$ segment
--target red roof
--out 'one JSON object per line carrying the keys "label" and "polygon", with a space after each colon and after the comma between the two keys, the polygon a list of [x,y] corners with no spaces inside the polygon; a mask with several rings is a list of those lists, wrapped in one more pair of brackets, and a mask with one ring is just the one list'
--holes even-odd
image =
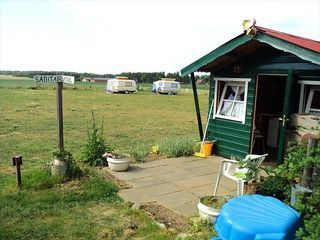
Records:
{"label": "red roof", "polygon": [[297,36],[281,32],[266,28],[262,27],[256,26],[256,29],[260,32],[264,33],[264,34],[272,36],[283,40],[289,42],[307,49],[312,50],[316,52],[320,53],[320,42],[318,41]]}

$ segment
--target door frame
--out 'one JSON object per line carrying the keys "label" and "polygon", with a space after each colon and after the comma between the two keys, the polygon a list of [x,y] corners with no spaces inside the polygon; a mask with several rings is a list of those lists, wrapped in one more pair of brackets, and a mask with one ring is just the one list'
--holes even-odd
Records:
{"label": "door frame", "polygon": [[283,154],[285,146],[286,140],[286,136],[287,122],[290,116],[290,108],[291,92],[293,75],[293,71],[291,69],[285,73],[281,73],[284,72],[278,73],[264,73],[263,71],[256,74],[255,91],[254,99],[254,103],[252,115],[251,132],[250,147],[249,149],[251,154],[253,150],[253,144],[254,130],[253,128],[256,117],[256,107],[258,96],[257,96],[259,84],[259,76],[263,75],[264,76],[280,76],[287,77],[285,81],[286,81],[285,86],[285,92],[284,103],[282,112],[284,117],[280,118],[285,120],[281,120],[281,124],[279,125],[278,144],[277,157],[276,161],[277,165],[283,162]]}

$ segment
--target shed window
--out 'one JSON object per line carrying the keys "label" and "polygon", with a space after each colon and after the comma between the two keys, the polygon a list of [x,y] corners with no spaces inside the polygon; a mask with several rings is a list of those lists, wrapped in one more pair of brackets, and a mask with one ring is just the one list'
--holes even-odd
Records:
{"label": "shed window", "polygon": [[225,78],[214,78],[215,82],[215,102],[214,107],[213,118],[220,118],[238,121],[245,123],[245,117],[248,82],[251,79]]}
{"label": "shed window", "polygon": [[308,113],[318,115],[320,114],[320,87],[312,86],[310,89],[309,96],[308,94],[307,102],[306,106],[305,113]]}
{"label": "shed window", "polygon": [[302,81],[299,83],[301,84],[300,101],[299,111],[300,113],[304,113],[316,115],[320,115],[320,82]]}

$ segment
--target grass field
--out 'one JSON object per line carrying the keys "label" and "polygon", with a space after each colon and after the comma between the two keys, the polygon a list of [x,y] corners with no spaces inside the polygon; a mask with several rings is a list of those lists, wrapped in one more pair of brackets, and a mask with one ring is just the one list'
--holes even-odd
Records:
{"label": "grass field", "polygon": [[[52,162],[52,151],[57,148],[56,109],[55,84],[37,85],[30,80],[18,81],[0,76],[0,226],[0,239],[174,239],[175,235],[165,230],[161,230],[142,212],[132,210],[113,193],[108,197],[101,196],[101,192],[114,188],[109,183],[101,179],[94,170],[84,179],[66,184],[54,184],[55,179],[43,172],[43,166]],[[142,91],[132,94],[107,94],[103,91],[104,85],[97,85],[85,83],[66,86],[63,92],[64,134],[65,148],[73,153],[76,159],[79,159],[86,141],[87,128],[90,124],[91,112],[95,111],[97,123],[104,122],[104,136],[108,145],[125,152],[137,144],[147,144],[151,145],[166,137],[185,136],[193,136],[197,138],[197,128],[192,91],[183,89],[180,95],[173,96],[163,95],[155,95],[147,90],[148,86],[143,86]],[[21,192],[16,191],[14,171],[11,160],[12,156],[18,154],[23,156],[23,182],[25,186]],[[203,120],[205,120],[208,100],[208,91],[199,89],[199,97]],[[137,223],[139,229],[133,234],[126,235],[127,225],[133,221]]]}
{"label": "grass field", "polygon": [[[197,128],[192,91],[183,89],[180,95],[171,96],[165,95],[155,95],[148,91],[142,91],[132,94],[106,94],[103,90],[103,85],[83,84],[66,85],[63,96],[64,132],[65,148],[73,153],[78,158],[86,140],[87,128],[91,120],[91,111],[94,111],[98,123],[104,122],[104,135],[109,145],[125,152],[138,143],[153,144],[165,137],[171,137],[185,135],[193,135],[197,137]],[[31,81],[0,80],[0,150],[1,154],[0,161],[0,173],[4,174],[10,165],[11,155],[21,154],[25,160],[25,168],[34,165],[38,166],[51,160],[51,153],[57,145],[55,84],[37,85]],[[206,90],[199,90],[199,98],[202,111],[202,117],[205,121],[208,98]]]}

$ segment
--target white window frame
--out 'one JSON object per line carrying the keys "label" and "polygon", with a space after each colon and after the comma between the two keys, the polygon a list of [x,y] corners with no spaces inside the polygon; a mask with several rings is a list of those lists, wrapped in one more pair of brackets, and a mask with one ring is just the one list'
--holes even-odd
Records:
{"label": "white window frame", "polygon": [[[246,110],[247,102],[248,88],[248,84],[251,80],[251,78],[229,78],[216,77],[214,78],[215,84],[214,104],[213,115],[213,119],[218,118],[231,120],[240,122],[245,125]],[[221,110],[222,104],[222,100],[221,102],[222,97],[224,97],[226,90],[227,86],[228,86],[232,85],[230,83],[232,82],[237,82],[245,87],[244,93],[243,110],[243,116],[239,117],[240,118],[236,117],[228,116],[217,114]],[[221,82],[225,82],[225,85],[222,93],[219,100],[217,99],[218,95],[218,84],[219,80]],[[238,100],[234,99],[233,104]],[[218,106],[217,106],[218,101],[219,102]]]}
{"label": "white window frame", "polygon": [[[310,112],[310,110],[315,112],[319,112],[320,114],[320,109],[315,109],[311,108],[311,104],[313,99],[314,93],[315,91],[319,91],[320,89],[320,81],[311,81],[305,80],[303,81],[299,81],[299,84],[301,84],[300,94],[299,105],[299,113],[305,113],[309,114]],[[305,85],[309,85],[310,86],[310,90],[308,96],[307,96],[305,88]]]}

